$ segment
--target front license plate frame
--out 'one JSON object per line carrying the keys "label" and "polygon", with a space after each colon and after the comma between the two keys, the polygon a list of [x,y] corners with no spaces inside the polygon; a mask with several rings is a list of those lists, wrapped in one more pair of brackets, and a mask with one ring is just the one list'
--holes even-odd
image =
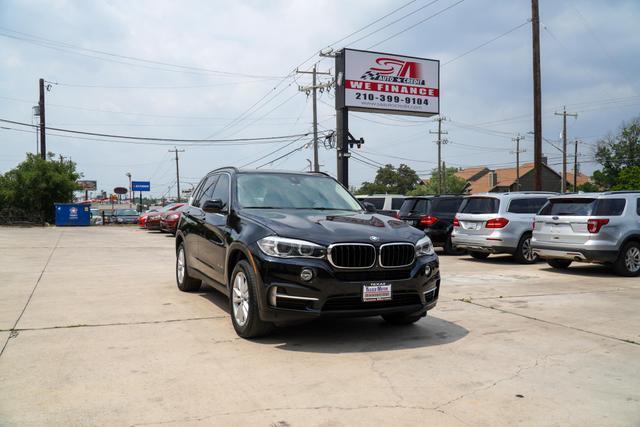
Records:
{"label": "front license plate frame", "polygon": [[392,300],[392,285],[384,282],[378,283],[363,284],[362,297],[362,301],[365,302],[388,301]]}

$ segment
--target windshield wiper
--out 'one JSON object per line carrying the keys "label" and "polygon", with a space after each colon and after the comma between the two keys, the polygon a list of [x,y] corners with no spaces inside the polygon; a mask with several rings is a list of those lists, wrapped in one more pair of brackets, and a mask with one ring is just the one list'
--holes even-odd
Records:
{"label": "windshield wiper", "polygon": [[281,207],[269,206],[244,206],[243,209],[285,209]]}

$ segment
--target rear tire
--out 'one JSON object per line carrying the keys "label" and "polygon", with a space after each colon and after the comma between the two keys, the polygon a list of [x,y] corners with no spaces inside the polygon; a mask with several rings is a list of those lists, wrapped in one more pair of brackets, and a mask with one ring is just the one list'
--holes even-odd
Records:
{"label": "rear tire", "polygon": [[391,314],[386,314],[381,316],[386,322],[390,324],[399,326],[412,324],[418,321],[425,316],[423,315],[413,315]]}
{"label": "rear tire", "polygon": [[572,264],[572,260],[556,259],[551,259],[547,260],[548,265],[555,269],[566,269]]}
{"label": "rear tire", "polygon": [[194,292],[199,290],[201,286],[201,281],[193,278],[189,274],[186,252],[184,242],[181,242],[176,253],[176,281],[179,289],[184,292]]}
{"label": "rear tire", "polygon": [[521,237],[516,250],[514,257],[517,262],[521,264],[532,264],[536,263],[538,259],[537,255],[533,253],[531,246],[531,240],[532,236],[530,232]]}
{"label": "rear tire", "polygon": [[489,254],[489,253],[473,251],[469,251],[469,255],[473,258],[479,260],[484,260],[488,258]]}
{"label": "rear tire", "polygon": [[265,322],[261,320],[259,314],[257,286],[258,282],[256,275],[249,263],[245,260],[241,260],[236,265],[231,276],[229,304],[230,304],[230,312],[233,326],[239,337],[246,338],[254,338],[266,335],[274,329],[274,325],[269,322]]}
{"label": "rear tire", "polygon": [[616,274],[627,277],[635,277],[640,275],[640,243],[631,241],[625,245],[619,255],[617,260],[613,265],[613,269]]}

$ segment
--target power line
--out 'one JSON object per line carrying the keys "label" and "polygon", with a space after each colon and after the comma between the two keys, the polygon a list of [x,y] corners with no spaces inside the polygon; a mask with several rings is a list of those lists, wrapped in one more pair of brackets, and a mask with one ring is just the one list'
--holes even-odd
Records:
{"label": "power line", "polygon": [[76,84],[57,82],[49,82],[49,83],[64,87],[79,88],[97,88],[101,89],[105,88],[110,89],[159,89],[163,90],[192,89],[196,89],[212,87],[229,86],[249,84],[274,80],[276,78],[265,78],[239,82],[229,82],[214,84],[188,85],[165,86],[141,85],[117,85],[95,84]]}
{"label": "power line", "polygon": [[443,67],[453,62],[462,58],[467,55],[472,53],[492,43],[523,27],[531,21],[528,18],[526,21],[518,25],[495,37],[465,52],[442,64],[441,67]]}
{"label": "power line", "polygon": [[457,2],[452,4],[429,16],[404,29],[374,44],[367,48],[367,50],[371,49],[381,44],[406,32],[427,21],[435,17],[460,4],[466,0],[458,0]]}
{"label": "power line", "polygon": [[250,165],[266,158],[288,147],[301,139],[302,137],[299,138],[294,140],[282,146],[277,149],[270,152],[254,160],[244,164],[239,167],[240,168],[244,168]]}
{"label": "power line", "polygon": [[[178,139],[168,138],[146,137],[123,135],[106,134],[100,133],[80,131],[46,126],[46,130],[51,130],[76,134],[94,136],[123,139],[147,141],[172,142],[205,142],[209,143],[224,142],[239,142],[262,141],[286,139],[309,135],[309,133],[277,136],[250,138],[224,139]],[[39,126],[26,123],[4,119],[0,119],[0,122],[9,123],[33,128],[37,128]]]}
{"label": "power line", "polygon": [[[132,56],[119,54],[101,50],[84,48],[79,46],[42,37],[6,28],[0,26],[0,36],[15,39],[45,47],[60,50],[70,49],[118,58],[150,64],[166,66],[175,68],[178,70],[173,70],[161,68],[155,68],[165,71],[171,71],[175,72],[179,70],[192,73],[197,72],[197,74],[208,73],[226,76],[233,76],[255,78],[279,78],[282,76],[271,76],[257,75],[225,71],[193,66],[189,66],[153,60]],[[110,59],[80,54],[86,56],[107,61],[111,61]],[[124,62],[125,64],[136,65],[131,63]],[[122,63],[122,61],[114,61]]]}

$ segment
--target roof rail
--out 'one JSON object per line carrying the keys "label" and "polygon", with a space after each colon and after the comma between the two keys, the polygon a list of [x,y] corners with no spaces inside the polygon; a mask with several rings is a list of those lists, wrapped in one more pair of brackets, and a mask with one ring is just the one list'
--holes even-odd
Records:
{"label": "roof rail", "polygon": [[604,194],[608,195],[613,194],[640,194],[640,190],[616,190],[612,191],[606,191],[601,194]]}
{"label": "roof rail", "polygon": [[230,169],[236,172],[240,171],[239,170],[237,167],[231,166],[224,166],[215,169],[211,171],[206,175],[208,175],[215,172],[223,170],[226,170]]}

